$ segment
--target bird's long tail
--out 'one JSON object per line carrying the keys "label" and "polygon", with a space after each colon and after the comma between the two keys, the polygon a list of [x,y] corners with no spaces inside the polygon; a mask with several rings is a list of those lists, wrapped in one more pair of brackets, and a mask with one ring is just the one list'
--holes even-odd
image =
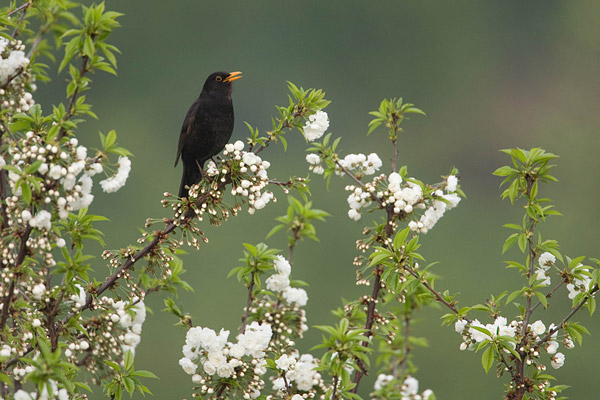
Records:
{"label": "bird's long tail", "polygon": [[184,162],[183,165],[183,172],[179,190],[179,198],[188,197],[189,191],[185,186],[191,186],[196,183],[197,183],[202,179],[202,175],[200,170],[197,165],[189,166]]}

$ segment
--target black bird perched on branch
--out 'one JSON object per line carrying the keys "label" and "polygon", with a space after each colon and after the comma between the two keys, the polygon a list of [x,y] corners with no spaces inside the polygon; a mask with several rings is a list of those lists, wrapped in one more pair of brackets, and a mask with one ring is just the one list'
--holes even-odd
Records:
{"label": "black bird perched on branch", "polygon": [[206,161],[221,151],[228,142],[231,136],[234,124],[234,114],[232,100],[232,82],[242,77],[240,71],[230,73],[224,72],[216,72],[210,75],[206,80],[199,98],[190,107],[184,120],[180,135],[175,166],[181,157],[183,165],[183,172],[179,192],[179,197],[188,197],[188,187],[199,182],[202,178],[204,165]]}

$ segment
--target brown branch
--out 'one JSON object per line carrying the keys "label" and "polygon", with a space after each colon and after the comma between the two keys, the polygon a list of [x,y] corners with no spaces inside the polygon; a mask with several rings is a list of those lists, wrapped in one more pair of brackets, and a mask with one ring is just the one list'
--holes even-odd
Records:
{"label": "brown branch", "polygon": [[[68,106],[66,111],[66,115],[65,119],[68,120],[76,113],[74,109],[76,100],[79,93],[80,89],[79,85],[76,85],[75,89],[70,98]],[[82,64],[79,73],[79,80],[89,71],[88,67],[89,57],[84,55],[82,58]],[[59,140],[63,138],[67,133],[66,129],[63,126],[59,131],[58,136]]]}
{"label": "brown branch", "polygon": [[[526,299],[525,314],[522,326],[522,338],[516,349],[521,357],[517,361],[517,372],[513,379],[517,389],[516,394],[516,399],[521,399],[528,388],[524,383],[525,379],[525,369],[526,359],[528,355],[526,350],[519,350],[527,344],[527,331],[530,319],[533,312],[532,303],[532,293],[526,293]],[[533,218],[528,217],[529,222],[528,239],[527,237],[529,256],[529,262],[527,276],[528,280],[533,276],[535,259],[536,255],[535,246],[533,242],[533,233],[536,223]],[[532,203],[531,194],[532,188],[535,182],[535,178],[529,174],[526,174],[527,187],[525,195],[528,199],[528,205]]]}
{"label": "brown branch", "polygon": [[253,270],[251,275],[251,279],[248,288],[248,294],[247,301],[244,314],[242,318],[242,324],[240,330],[241,335],[242,334],[246,332],[245,331],[248,315],[249,317],[249,312],[252,302],[254,299],[253,292],[255,281],[256,270]]}
{"label": "brown branch", "polygon": [[411,319],[409,314],[406,314],[404,320],[404,330],[403,357],[400,362],[401,368],[401,373],[403,377],[405,376],[408,362],[408,357],[410,350],[409,342],[410,330],[410,323]]}
{"label": "brown branch", "polygon": [[559,324],[552,329],[548,331],[548,333],[537,342],[535,346],[538,346],[545,342],[553,335],[557,332],[564,327],[564,326],[586,303],[599,289],[599,286],[596,284],[592,289],[577,306],[570,311],[563,319]]}
{"label": "brown branch", "polygon": [[[22,150],[22,149],[19,143],[13,133],[8,126],[4,120],[1,120],[0,122],[4,131],[8,133],[11,138],[14,142],[15,146],[20,150]],[[1,138],[1,134],[0,136]]]}
{"label": "brown branch", "polygon": [[[437,301],[441,303],[449,309],[455,314],[459,315],[459,312],[455,306],[451,303],[444,299],[441,294],[434,289],[428,282],[425,278],[423,278],[414,270],[408,266],[404,265],[403,268],[419,281],[431,294],[433,294]],[[461,317],[469,323],[473,321],[466,317]]]}
{"label": "brown branch", "polygon": [[[13,278],[9,287],[9,291],[4,295],[3,303],[2,316],[0,320],[0,332],[2,332],[8,319],[10,304],[13,294],[15,283],[15,278]],[[21,237],[21,241],[18,254],[16,259],[15,264],[12,268],[15,269],[19,267],[23,262],[27,254],[27,241],[30,235],[33,228],[28,225]]]}
{"label": "brown branch", "polygon": [[[554,287],[554,288],[547,293],[545,297],[548,299],[552,297],[552,296],[563,284],[567,282],[566,279],[562,279],[559,284]],[[532,312],[543,303],[541,301],[537,301],[539,302],[532,307]]]}
{"label": "brown branch", "polygon": [[288,261],[289,262],[291,262],[292,254],[293,256],[293,251],[297,242],[299,238],[298,231],[299,233],[299,227],[295,227],[292,229],[293,235],[293,237],[291,242],[289,246]]}
{"label": "brown branch", "polygon": [[9,17],[23,10],[25,10],[30,6],[32,5],[32,1],[28,1],[14,10],[8,12],[7,14]]}
{"label": "brown branch", "polygon": [[19,33],[18,29],[18,25],[22,23],[26,14],[28,8],[33,4],[32,0],[30,0],[26,3],[25,3],[16,9],[11,12],[8,13],[8,17],[18,12],[22,11],[21,16],[20,16],[16,26],[11,36],[14,40]]}

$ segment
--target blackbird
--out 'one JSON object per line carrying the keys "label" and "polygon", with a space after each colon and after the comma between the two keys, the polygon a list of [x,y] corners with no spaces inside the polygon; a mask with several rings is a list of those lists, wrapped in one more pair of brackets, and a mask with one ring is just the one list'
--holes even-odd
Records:
{"label": "blackbird", "polygon": [[199,97],[188,110],[181,129],[175,164],[176,167],[180,157],[183,165],[183,172],[179,192],[179,197],[188,197],[188,187],[199,182],[202,178],[204,165],[206,161],[221,151],[228,142],[231,136],[234,124],[234,114],[232,100],[232,82],[242,77],[240,71],[230,73],[224,72],[216,72],[208,76]]}

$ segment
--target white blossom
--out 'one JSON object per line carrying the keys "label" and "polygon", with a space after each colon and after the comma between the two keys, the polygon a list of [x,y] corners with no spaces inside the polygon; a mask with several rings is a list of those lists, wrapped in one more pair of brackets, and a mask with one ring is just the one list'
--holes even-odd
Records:
{"label": "white blossom", "polygon": [[292,356],[286,355],[288,354],[284,354],[278,358],[275,362],[278,369],[286,371],[292,366],[296,364],[296,359]]}
{"label": "white blossom", "polygon": [[455,331],[458,333],[462,333],[468,323],[469,322],[463,319],[460,319],[455,322]]}
{"label": "white blossom", "polygon": [[559,352],[554,355],[551,360],[551,366],[555,369],[561,368],[564,364],[565,358],[564,354]]}
{"label": "white blossom", "polygon": [[536,275],[536,279],[542,281],[538,284],[545,286],[549,286],[551,283],[551,278],[547,273],[547,272],[544,268],[540,267],[535,270]]}
{"label": "white blossom", "polygon": [[286,375],[289,380],[295,382],[298,390],[309,391],[319,380],[321,376],[316,369],[320,361],[309,354],[302,354],[299,358],[292,370],[288,371]]}
{"label": "white blossom", "polygon": [[193,363],[190,359],[184,357],[179,360],[179,364],[185,372],[189,375],[195,374],[195,373],[197,369],[197,365]]}
{"label": "white blossom", "polygon": [[45,210],[40,210],[34,217],[29,220],[29,225],[35,228],[49,230],[51,229],[51,214]]}
{"label": "white blossom", "polygon": [[404,381],[402,385],[402,389],[401,394],[405,396],[408,396],[418,394],[418,391],[419,383],[417,379],[411,376],[408,376]]}
{"label": "white blossom", "polygon": [[30,211],[28,210],[23,210],[21,214],[21,218],[22,218],[24,222],[28,222],[32,217],[32,215]]}
{"label": "white blossom", "polygon": [[320,138],[325,132],[329,126],[329,122],[327,113],[323,111],[318,111],[309,117],[303,129],[305,137],[309,141],[313,141]]}
{"label": "white blossom", "polygon": [[295,303],[299,306],[304,306],[307,304],[308,298],[306,291],[304,289],[291,287],[288,286],[282,293],[283,298],[289,303]]}
{"label": "white blossom", "polygon": [[32,290],[32,295],[35,299],[39,300],[42,298],[46,291],[46,287],[45,284],[41,283],[36,285],[35,285]]}
{"label": "white blossom", "polygon": [[291,266],[289,262],[282,256],[277,254],[277,258],[274,262],[274,269],[279,273],[284,275],[289,276],[291,272]]}
{"label": "white blossom", "polygon": [[543,334],[546,330],[546,328],[542,321],[541,320],[537,320],[539,321],[536,321],[532,324],[530,324],[531,329],[534,334],[539,336],[539,335]]}
{"label": "white blossom", "polygon": [[557,352],[559,345],[559,343],[555,341],[548,341],[545,348],[548,354],[554,354]]}
{"label": "white blossom", "polygon": [[116,174],[104,180],[100,181],[100,184],[104,192],[109,193],[115,192],[125,185],[131,169],[131,162],[128,157],[120,156],[118,162],[119,167]]}
{"label": "white blossom", "polygon": [[55,179],[59,179],[63,174],[63,170],[61,166],[59,165],[54,164],[50,166],[49,174],[48,174],[51,178]]}
{"label": "white blossom", "polygon": [[10,356],[12,352],[12,348],[8,345],[4,344],[0,350],[0,357],[10,357]]}
{"label": "white blossom", "polygon": [[267,323],[260,324],[254,320],[250,325],[247,326],[245,332],[237,336],[238,343],[245,347],[245,355],[249,355],[255,358],[260,358],[264,357],[264,351],[268,346],[272,336],[272,331],[271,326]]}
{"label": "white blossom", "polygon": [[[14,76],[20,68],[25,68],[29,63],[29,59],[26,57],[24,52],[20,50],[12,50],[6,58],[0,57],[0,84],[4,84],[8,81],[9,77]],[[0,37],[0,46],[2,46],[2,54],[10,42],[6,38]]]}
{"label": "white blossom", "polygon": [[[32,400],[32,398],[28,393],[21,389],[20,389],[15,393],[14,398],[14,400]],[[0,40],[2,39],[1,37]]]}
{"label": "white blossom", "polygon": [[318,154],[312,153],[310,153],[306,155],[306,160],[309,164],[313,165],[317,165],[320,164],[321,160]]}
{"label": "white blossom", "polygon": [[556,260],[556,257],[552,254],[548,252],[545,252],[540,255],[538,262],[539,264],[542,269],[547,270],[550,266],[554,264]]}
{"label": "white blossom", "polygon": [[393,375],[379,374],[374,384],[374,389],[376,390],[380,390],[384,388],[386,386],[393,380],[394,380],[394,376]]}
{"label": "white blossom", "polygon": [[266,279],[266,287],[270,290],[277,292],[281,292],[285,290],[289,285],[290,281],[288,275],[280,274],[274,274]]}
{"label": "white blossom", "polygon": [[458,179],[455,175],[451,175],[447,177],[446,182],[446,191],[449,192],[455,192],[457,188],[458,180]]}

